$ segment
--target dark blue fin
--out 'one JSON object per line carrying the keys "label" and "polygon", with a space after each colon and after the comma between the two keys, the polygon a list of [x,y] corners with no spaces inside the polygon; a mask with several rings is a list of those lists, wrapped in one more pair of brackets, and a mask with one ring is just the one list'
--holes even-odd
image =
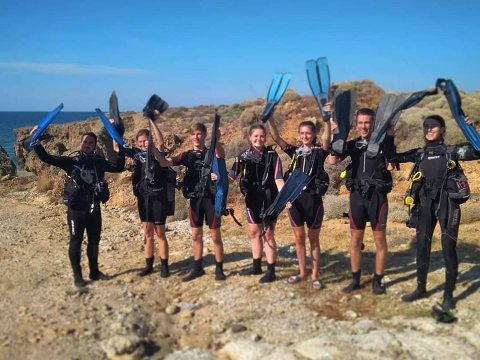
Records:
{"label": "dark blue fin", "polygon": [[331,147],[333,152],[339,155],[343,154],[347,139],[354,119],[356,107],[356,93],[352,90],[336,90],[334,97],[334,117],[337,127],[334,132]]}
{"label": "dark blue fin", "polygon": [[260,118],[262,122],[266,122],[269,119],[273,112],[275,107],[280,101],[287,89],[291,78],[291,73],[275,73],[272,81],[269,88],[267,96],[267,103],[262,111]]}
{"label": "dark blue fin", "polygon": [[464,135],[472,146],[476,151],[480,151],[480,136],[474,125],[470,125],[465,122],[466,116],[464,112],[461,107],[461,99],[458,91],[455,85],[452,80],[438,79],[437,82],[437,86],[443,91],[446,98],[448,102],[453,116]]}
{"label": "dark blue fin", "polygon": [[322,57],[315,60],[307,60],[306,65],[307,76],[311,91],[316,100],[323,117],[325,121],[329,120],[331,115],[330,112],[326,112],[322,110],[322,109],[329,100],[330,90],[330,73],[328,63],[326,57]]}
{"label": "dark blue fin", "polygon": [[48,126],[51,123],[64,107],[63,103],[62,102],[61,104],[50,112],[39,122],[38,127],[34,133],[28,138],[24,140],[24,145],[25,149],[29,152],[33,149],[33,144],[37,141]]}
{"label": "dark blue fin", "polygon": [[261,214],[262,219],[269,219],[276,218],[286,206],[287,202],[293,202],[299,196],[303,189],[308,183],[310,179],[309,175],[298,169],[296,169],[291,173],[286,182],[269,208],[265,210],[263,214]]}

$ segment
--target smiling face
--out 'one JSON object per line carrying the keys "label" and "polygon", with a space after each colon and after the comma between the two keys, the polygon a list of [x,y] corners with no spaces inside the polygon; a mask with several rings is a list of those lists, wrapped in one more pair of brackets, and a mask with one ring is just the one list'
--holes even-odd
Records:
{"label": "smiling face", "polygon": [[143,151],[147,151],[148,143],[148,136],[146,135],[140,135],[139,137],[138,135],[136,142],[139,149]]}
{"label": "smiling face", "polygon": [[265,145],[266,135],[265,130],[261,129],[262,128],[258,128],[252,130],[249,135],[249,140],[251,144],[251,146],[257,150],[261,150],[263,149]]}
{"label": "smiling face", "polygon": [[315,130],[310,126],[308,125],[303,125],[299,127],[298,134],[300,140],[304,146],[310,146],[314,143],[316,136]]}
{"label": "smiling face", "polygon": [[92,136],[88,135],[84,135],[81,141],[80,150],[87,155],[93,155],[95,151],[96,147],[96,139]]}
{"label": "smiling face", "polygon": [[371,133],[373,130],[373,118],[371,115],[359,114],[358,114],[356,118],[356,127],[359,134],[361,138],[366,139],[370,137]]}
{"label": "smiling face", "polygon": [[207,134],[204,132],[200,130],[192,130],[190,134],[190,139],[193,145],[194,149],[198,150],[202,150],[205,146],[205,141]]}
{"label": "smiling face", "polygon": [[426,141],[436,141],[442,139],[445,132],[445,127],[440,126],[440,125],[441,124],[432,122],[433,123],[424,123],[423,128],[424,136]]}

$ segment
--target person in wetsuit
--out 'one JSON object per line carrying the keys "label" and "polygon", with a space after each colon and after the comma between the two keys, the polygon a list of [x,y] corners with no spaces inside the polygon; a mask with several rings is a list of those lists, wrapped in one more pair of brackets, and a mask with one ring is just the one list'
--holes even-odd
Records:
{"label": "person in wetsuit", "polygon": [[[169,252],[169,247],[165,232],[165,225],[167,216],[174,214],[174,191],[176,174],[171,168],[161,167],[152,154],[148,155],[148,140],[152,138],[149,129],[140,129],[136,136],[136,144],[138,147],[134,156],[135,166],[134,173],[132,179],[133,192],[137,199],[137,206],[145,237],[145,260],[146,266],[137,274],[140,276],[145,276],[153,272],[154,260],[154,237],[157,236],[158,240],[158,250],[160,258],[160,276],[163,278],[170,276],[168,260]],[[155,122],[149,119],[151,128],[157,141],[156,148],[160,153],[164,153],[164,141],[163,136]],[[150,159],[146,158],[150,155]]]}
{"label": "person in wetsuit", "polygon": [[[312,289],[319,290],[324,287],[323,283],[319,280],[320,254],[319,236],[324,214],[322,197],[327,190],[329,183],[328,176],[324,168],[324,162],[327,157],[331,139],[331,121],[324,121],[324,130],[322,136],[322,144],[317,144],[316,125],[311,121],[304,121],[299,124],[298,135],[301,145],[297,146],[289,144],[280,137],[278,130],[273,120],[268,120],[269,129],[273,139],[291,159],[290,165],[286,177],[295,169],[300,169],[309,175],[309,181],[297,199],[291,204],[287,204],[288,213],[295,238],[296,253],[299,265],[299,274],[289,277],[288,282],[292,284],[300,282],[306,278],[306,249],[305,242],[306,238],[305,225],[307,225],[312,263],[312,271],[311,275]],[[325,107],[326,112],[332,110],[329,102]]]}
{"label": "person in wetsuit", "polygon": [[[223,269],[223,263],[224,251],[220,228],[221,224],[221,216],[216,216],[215,211],[215,186],[213,180],[209,175],[205,184],[202,180],[202,170],[205,166],[204,162],[208,150],[205,145],[205,141],[207,136],[207,130],[204,124],[200,123],[195,123],[190,130],[190,139],[194,149],[182,153],[169,159],[156,156],[162,166],[185,166],[186,172],[183,183],[183,193],[185,198],[189,199],[189,217],[192,230],[192,240],[194,264],[190,272],[181,280],[186,281],[190,281],[205,274],[202,258],[203,256],[203,227],[204,221],[208,225],[214,246],[214,253],[216,266],[215,271],[215,280],[221,281],[226,279]],[[214,154],[219,158],[224,158],[225,152],[222,145],[218,142]]]}
{"label": "person in wetsuit", "polygon": [[341,161],[349,156],[351,160],[346,170],[347,176],[345,180],[347,188],[350,192],[350,206],[349,215],[351,235],[350,248],[350,257],[352,276],[352,282],[342,290],[349,293],[361,287],[361,251],[367,222],[370,222],[376,247],[375,270],[372,285],[372,292],[378,295],[387,292],[382,282],[388,255],[388,250],[386,240],[386,227],[388,211],[387,193],[391,191],[392,185],[392,177],[387,168],[388,164],[386,157],[386,152],[393,143],[393,138],[389,136],[386,137],[377,156],[373,158],[368,158],[366,153],[368,142],[374,128],[374,110],[363,108],[356,112],[356,128],[360,136],[347,142],[345,151],[341,154],[333,154],[329,158],[329,163],[334,164]]}
{"label": "person in wetsuit", "polygon": [[466,190],[466,179],[455,181],[450,180],[461,172],[458,161],[466,161],[480,159],[480,153],[475,151],[470,145],[461,145],[447,146],[444,142],[444,136],[446,129],[445,120],[437,115],[431,115],[424,120],[423,129],[425,144],[423,148],[408,151],[390,156],[390,161],[396,163],[413,162],[421,176],[416,182],[415,189],[412,195],[415,204],[412,212],[413,220],[416,230],[416,257],[417,287],[413,292],[402,297],[403,302],[411,302],[427,296],[426,286],[429,267],[433,233],[438,221],[441,229],[441,242],[445,265],[445,285],[442,306],[446,309],[452,309],[456,306],[453,294],[458,273],[458,260],[456,248],[461,214],[459,203],[465,200],[456,198],[459,192]]}
{"label": "person in wetsuit", "polygon": [[83,134],[81,138],[80,150],[76,156],[53,156],[47,153],[43,146],[38,141],[33,148],[41,161],[63,169],[67,175],[64,192],[64,201],[67,206],[67,220],[69,228],[70,238],[68,254],[73,272],[74,286],[83,287],[86,283],[82,275],[81,260],[81,248],[85,230],[88,238],[87,253],[89,268],[89,278],[93,281],[107,278],[99,269],[98,259],[102,220],[100,202],[106,202],[109,196],[108,187],[104,177],[105,172],[119,172],[123,171],[125,160],[123,151],[119,152],[116,162],[111,162],[96,154],[97,137],[94,133],[88,132]]}
{"label": "person in wetsuit", "polygon": [[240,274],[242,275],[256,275],[262,273],[261,265],[262,253],[264,248],[267,260],[267,272],[260,278],[259,283],[266,283],[276,281],[275,268],[277,253],[274,235],[275,221],[265,230],[260,214],[270,206],[284,183],[281,162],[275,150],[265,145],[266,137],[266,128],[262,125],[258,124],[250,127],[248,136],[250,143],[250,148],[242,152],[236,157],[229,174],[230,181],[234,181],[239,176],[240,190],[245,197],[246,211],[248,226],[247,231],[251,242],[253,261],[253,266]]}

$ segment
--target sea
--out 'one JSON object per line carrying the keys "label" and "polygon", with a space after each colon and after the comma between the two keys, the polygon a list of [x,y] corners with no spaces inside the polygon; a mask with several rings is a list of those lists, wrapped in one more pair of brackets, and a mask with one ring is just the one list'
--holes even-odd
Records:
{"label": "sea", "polygon": [[[14,128],[18,128],[37,125],[49,112],[8,112],[0,111],[0,144],[6,151],[12,160],[16,163],[17,162],[14,152],[14,144],[16,140],[15,134],[13,131]],[[96,116],[96,112],[65,112],[61,111],[57,116],[53,122],[53,124],[59,124],[85,120],[91,117]]]}

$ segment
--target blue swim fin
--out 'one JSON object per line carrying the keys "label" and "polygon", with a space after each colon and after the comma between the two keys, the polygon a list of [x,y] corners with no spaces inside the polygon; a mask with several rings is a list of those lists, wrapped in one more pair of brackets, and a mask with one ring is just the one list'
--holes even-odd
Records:
{"label": "blue swim fin", "polygon": [[42,134],[46,129],[50,123],[51,123],[64,107],[63,103],[62,103],[50,112],[40,121],[36,130],[33,134],[23,141],[24,147],[29,153],[33,148],[34,143],[39,139]]}
{"label": "blue swim fin", "polygon": [[273,112],[275,107],[280,101],[287,89],[291,78],[291,73],[275,73],[272,81],[269,88],[267,96],[267,103],[264,108],[262,112],[260,117],[262,122],[265,122],[269,119]]}
{"label": "blue swim fin", "polygon": [[480,136],[474,125],[470,125],[465,122],[466,117],[464,112],[461,107],[461,99],[458,91],[455,85],[452,80],[438,79],[436,85],[443,91],[446,98],[448,102],[453,116],[464,135],[472,146],[476,151],[480,151]]}
{"label": "blue swim fin", "polygon": [[356,93],[352,90],[336,90],[334,96],[334,119],[337,124],[337,128],[334,132],[331,147],[333,153],[340,155],[345,151],[346,142],[354,119],[356,107]]}
{"label": "blue swim fin", "polygon": [[226,205],[226,201],[228,194],[228,190],[229,188],[227,171],[225,159],[221,158],[217,158],[215,155],[214,159],[212,169],[215,174],[216,174],[217,178],[215,182],[215,187],[216,191],[215,198],[215,213],[217,217],[225,214]]}
{"label": "blue swim fin", "polygon": [[95,110],[101,121],[103,125],[110,137],[114,140],[121,146],[125,148],[129,148],[125,141],[120,135],[115,128],[115,127],[105,115],[99,108],[96,108]]}
{"label": "blue swim fin", "polygon": [[323,111],[323,106],[328,102],[330,93],[330,73],[328,63],[326,57],[322,57],[315,60],[308,60],[306,63],[306,68],[307,76],[310,88],[312,93],[316,100],[323,117],[325,121],[329,121],[331,114],[332,113]]}

